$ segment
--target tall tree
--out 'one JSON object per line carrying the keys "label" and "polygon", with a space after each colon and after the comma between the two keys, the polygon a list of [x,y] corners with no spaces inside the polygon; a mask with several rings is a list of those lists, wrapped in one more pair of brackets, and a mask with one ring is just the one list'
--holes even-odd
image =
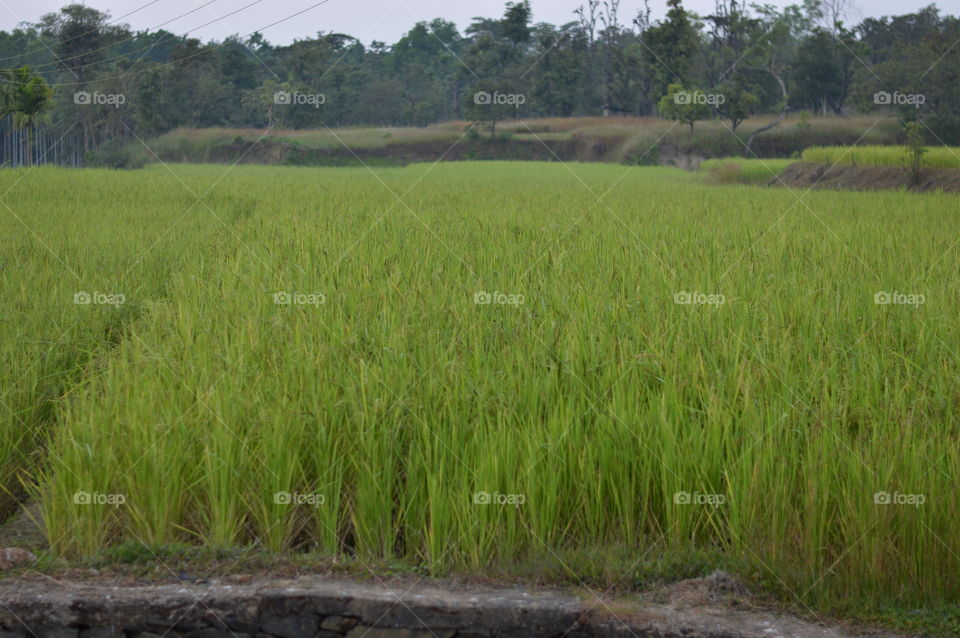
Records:
{"label": "tall tree", "polygon": [[125,37],[128,33],[126,28],[109,24],[109,14],[81,4],[71,4],[63,7],[59,12],[44,14],[37,25],[42,33],[52,36],[56,41],[53,50],[60,68],[70,74],[80,86],[88,81],[95,71],[94,65],[104,60],[107,48]]}
{"label": "tall tree", "polygon": [[514,49],[518,50],[529,42],[531,38],[530,24],[532,16],[532,11],[528,0],[523,0],[519,2],[508,2],[502,22],[502,32],[504,37],[513,45]]}
{"label": "tall tree", "polygon": [[27,131],[26,161],[29,166],[33,165],[34,128],[46,115],[48,111],[52,106],[52,91],[44,79],[39,76],[31,74],[29,68],[23,67],[6,73],[12,88],[5,97],[5,104],[0,114],[0,118],[13,113],[15,126]]}
{"label": "tall tree", "polygon": [[680,0],[668,0],[668,10],[666,20],[648,29],[645,34],[645,46],[647,62],[653,78],[652,91],[657,95],[665,95],[670,84],[677,83],[684,85],[690,84],[693,62],[699,51],[700,43],[697,30]]}

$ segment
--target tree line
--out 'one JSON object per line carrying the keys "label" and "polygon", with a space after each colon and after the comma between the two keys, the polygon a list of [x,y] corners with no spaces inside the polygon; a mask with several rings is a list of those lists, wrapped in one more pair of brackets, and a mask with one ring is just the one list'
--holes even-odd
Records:
{"label": "tree line", "polygon": [[770,128],[791,111],[806,111],[812,117],[855,113],[895,113],[906,121],[917,122],[932,143],[960,143],[960,21],[931,5],[913,14],[866,19],[849,26],[846,0],[808,0],[782,8],[733,0],[718,0],[711,15],[699,15],[685,9],[682,0],[668,0],[664,19],[654,20],[648,3],[633,16],[624,16],[620,0],[587,0],[564,25],[535,22],[529,1],[508,2],[499,18],[474,18],[462,33],[444,18],[416,24],[394,44],[376,41],[367,46],[350,35],[324,31],[287,45],[272,45],[260,32],[208,42],[158,29],[137,32],[93,8],[74,3],[0,36],[0,116],[13,115],[13,126],[31,131],[39,124],[82,138],[83,149],[92,151],[113,138],[146,137],[180,127],[258,127],[302,128],[359,125],[422,126],[441,121],[466,120],[494,123],[507,118],[598,116],[662,116],[692,126],[701,119],[722,118],[734,132],[749,115],[776,114]]}

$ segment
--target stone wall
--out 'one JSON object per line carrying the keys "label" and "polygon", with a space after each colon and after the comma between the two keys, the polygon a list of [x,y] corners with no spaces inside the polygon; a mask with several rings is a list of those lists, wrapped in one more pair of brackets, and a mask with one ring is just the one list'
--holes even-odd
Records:
{"label": "stone wall", "polygon": [[220,582],[124,586],[114,581],[61,582],[36,576],[29,579],[0,583],[0,638],[340,638],[621,638],[769,638],[782,635],[804,638],[843,638],[852,635],[840,627],[824,627],[779,614],[749,612],[722,605],[695,609],[680,609],[667,605],[583,598],[563,592],[474,586],[451,582],[390,581],[360,582],[312,576],[283,581],[257,581],[239,585]]}

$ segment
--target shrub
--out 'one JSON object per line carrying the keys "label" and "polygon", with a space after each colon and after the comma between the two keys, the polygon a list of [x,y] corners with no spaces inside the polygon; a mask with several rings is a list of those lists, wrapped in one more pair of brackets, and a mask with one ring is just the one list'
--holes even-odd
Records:
{"label": "shrub", "polygon": [[127,169],[139,169],[144,167],[148,161],[147,153],[138,144],[132,143],[124,139],[114,139],[102,145],[98,150],[87,153],[87,165],[96,168]]}

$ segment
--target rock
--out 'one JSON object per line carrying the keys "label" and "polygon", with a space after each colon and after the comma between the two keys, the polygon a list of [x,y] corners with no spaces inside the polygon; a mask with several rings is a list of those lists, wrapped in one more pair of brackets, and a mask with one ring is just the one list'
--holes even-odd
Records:
{"label": "rock", "polygon": [[8,570],[32,564],[36,562],[37,558],[30,552],[24,549],[15,547],[0,549],[0,570]]}
{"label": "rock", "polygon": [[[459,629],[456,635],[457,638],[490,638],[494,635],[492,631],[480,626],[466,626]],[[565,638],[569,638],[569,636],[565,636]]]}
{"label": "rock", "polygon": [[705,579],[710,592],[716,595],[728,595],[746,597],[751,595],[750,591],[741,579],[726,572],[718,570],[713,573]]}
{"label": "rock", "polygon": [[97,627],[82,630],[79,635],[79,638],[125,638],[124,632],[111,627]]}
{"label": "rock", "polygon": [[181,636],[187,633],[195,631],[209,628],[210,623],[195,620],[189,621],[182,619],[178,620],[171,618],[162,618],[154,616],[147,619],[145,623],[145,629],[149,632],[157,633],[166,638],[171,638],[171,636]]}
{"label": "rock", "polygon": [[717,571],[707,577],[682,580],[667,586],[662,590],[662,594],[670,605],[688,607],[715,605],[721,603],[742,601],[750,596],[750,591],[738,578],[722,571]]}
{"label": "rock", "polygon": [[245,618],[234,615],[228,615],[222,620],[229,629],[235,632],[255,635],[259,632],[260,626],[256,619]]}
{"label": "rock", "polygon": [[436,631],[424,630],[419,630],[396,628],[381,628],[361,626],[357,626],[347,634],[347,638],[451,638],[455,635],[455,631],[443,630]]}
{"label": "rock", "polygon": [[346,634],[352,629],[357,626],[358,622],[356,619],[342,616],[328,616],[321,624],[321,628],[330,631]]}
{"label": "rock", "polygon": [[211,628],[205,628],[192,631],[184,635],[184,638],[249,638],[249,635],[241,633],[240,634],[227,630],[222,630]]}
{"label": "rock", "polygon": [[311,615],[307,616],[296,616],[285,618],[269,617],[265,617],[261,624],[261,630],[265,633],[270,634],[279,638],[301,638],[307,636],[312,636],[318,630],[318,622],[316,616]]}
{"label": "rock", "polygon": [[142,629],[148,632],[152,632],[168,638],[171,636],[174,631],[179,635],[208,627],[206,623],[191,622],[168,617],[151,616],[146,619],[138,629]]}
{"label": "rock", "polygon": [[36,630],[36,635],[40,638],[78,638],[79,630],[75,628],[65,627],[58,627],[56,628],[45,628]]}

